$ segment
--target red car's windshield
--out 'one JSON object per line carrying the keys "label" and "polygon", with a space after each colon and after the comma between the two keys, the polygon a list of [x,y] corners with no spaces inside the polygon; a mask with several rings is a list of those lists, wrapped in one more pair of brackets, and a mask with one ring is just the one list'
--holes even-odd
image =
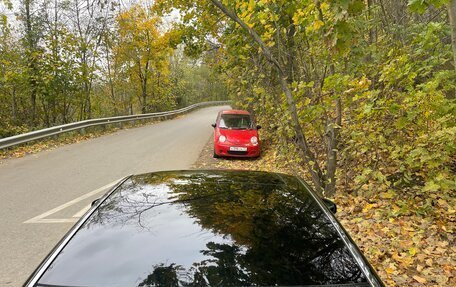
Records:
{"label": "red car's windshield", "polygon": [[223,114],[220,119],[219,126],[219,128],[226,129],[251,129],[253,128],[253,124],[250,115],[244,114]]}

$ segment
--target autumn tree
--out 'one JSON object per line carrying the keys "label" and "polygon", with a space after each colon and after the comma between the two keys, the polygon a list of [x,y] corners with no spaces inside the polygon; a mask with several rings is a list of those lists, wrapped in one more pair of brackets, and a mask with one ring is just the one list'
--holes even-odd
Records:
{"label": "autumn tree", "polygon": [[40,30],[39,19],[36,14],[37,5],[34,0],[23,0],[21,3],[21,15],[20,19],[22,23],[22,27],[24,35],[23,44],[25,51],[27,67],[26,72],[30,97],[31,111],[30,123],[34,126],[37,122],[37,98],[39,95],[39,84],[38,82],[40,78],[39,59],[40,50],[38,46],[41,32]]}
{"label": "autumn tree", "polygon": [[456,71],[456,0],[434,0],[426,1],[410,0],[408,3],[412,10],[421,14],[426,12],[427,9],[437,8],[441,8],[443,6],[447,5],[448,14],[448,18],[450,27],[451,35],[451,41],[454,63],[453,64]]}
{"label": "autumn tree", "polygon": [[[388,185],[411,177],[409,170],[423,170],[424,166],[416,165],[405,168],[404,162],[414,162],[410,158],[405,160],[406,151],[415,150],[426,128],[424,121],[414,126],[419,117],[412,117],[408,111],[416,109],[423,112],[428,108],[434,111],[437,117],[429,120],[435,123],[439,122],[437,115],[447,116],[452,106],[448,96],[454,85],[454,74],[448,71],[450,48],[446,32],[448,20],[444,6],[435,7],[422,15],[413,14],[407,1],[199,1],[190,3],[177,0],[158,2],[161,6],[178,8],[184,13],[183,30],[193,30],[186,34],[185,43],[196,51],[204,49],[206,40],[216,39],[225,51],[225,61],[221,66],[232,97],[239,106],[254,110],[262,124],[278,143],[287,162],[291,164],[299,163],[306,167],[316,189],[328,195],[334,194],[336,183],[351,186],[355,192],[368,188],[367,181]],[[450,176],[442,162],[450,162],[449,152],[439,158],[438,169],[426,171],[427,182],[431,184],[440,171],[439,188],[448,189]],[[404,142],[413,142],[399,157],[386,145],[393,141],[395,147],[404,146]],[[447,138],[452,138],[452,126],[436,124],[436,128]],[[432,98],[433,106],[421,105],[425,99],[420,96]],[[455,150],[439,139],[440,148]],[[426,154],[436,147],[426,143]],[[437,112],[440,106],[447,106],[446,111]],[[398,125],[405,131],[399,132]],[[407,175],[401,172],[408,169]]]}
{"label": "autumn tree", "polygon": [[28,103],[29,97],[25,98],[22,89],[26,80],[24,76],[25,70],[21,56],[23,50],[16,48],[21,46],[18,40],[14,39],[13,28],[10,24],[6,15],[0,13],[0,62],[2,66],[0,70],[0,119],[0,136],[7,136],[26,131],[25,123],[28,119],[24,116],[25,112],[28,108]]}
{"label": "autumn tree", "polygon": [[71,16],[69,19],[72,24],[70,28],[72,33],[76,36],[76,42],[77,46],[76,55],[78,66],[80,71],[78,80],[81,85],[81,96],[79,114],[79,119],[91,118],[92,114],[92,105],[91,100],[94,82],[96,77],[97,65],[99,57],[99,52],[109,17],[111,11],[115,11],[115,7],[111,1],[90,1],[72,0],[69,4],[68,8]]}
{"label": "autumn tree", "polygon": [[0,98],[2,119],[0,136],[12,135],[34,129],[90,118],[166,110],[191,103],[220,97],[218,90],[222,85],[207,59],[190,58],[181,53],[187,46],[182,45],[177,49],[182,37],[182,31],[175,29],[177,24],[160,14],[151,7],[140,5],[121,5],[116,1],[87,1],[25,0],[18,3],[1,0],[1,41]]}
{"label": "autumn tree", "polygon": [[[296,33],[294,12],[300,7],[305,8],[308,3],[289,1],[271,4],[267,3],[261,3],[257,6],[255,2],[231,2],[224,4],[218,1],[210,1],[218,9],[241,27],[242,31],[236,31],[236,27],[228,26],[229,33],[223,33],[223,38],[219,40],[225,42],[230,49],[242,49],[235,52],[237,54],[243,50],[257,49],[261,56],[255,61],[261,66],[262,58],[269,62],[268,70],[272,69],[273,75],[285,97],[287,112],[290,118],[289,122],[295,138],[299,152],[304,163],[308,168],[309,173],[316,188],[320,192],[324,191],[328,194],[334,194],[335,180],[336,151],[340,118],[340,99],[335,99],[336,105],[333,112],[336,116],[329,116],[325,118],[327,133],[327,149],[325,169],[322,168],[315,150],[311,147],[299,119],[296,102],[296,98],[293,91],[292,85],[298,83],[298,71],[296,70],[294,37]],[[212,5],[202,0],[197,6],[203,10],[199,14],[199,21],[205,28],[207,22],[214,22],[207,20],[214,11],[207,11],[206,7]],[[219,25],[210,26],[209,34],[215,35],[224,28]],[[249,61],[252,54],[243,56],[242,60]],[[281,101],[277,97],[274,104],[281,105]],[[190,20],[189,25],[195,25]],[[313,80],[311,76],[308,82]],[[323,22],[321,17],[318,21]],[[325,68],[329,70],[330,66]]]}
{"label": "autumn tree", "polygon": [[115,48],[118,59],[122,64],[124,69],[128,70],[129,78],[130,82],[138,89],[138,99],[140,103],[142,114],[154,110],[154,106],[159,105],[161,88],[164,86],[169,71],[168,67],[169,63],[169,59],[173,50],[170,45],[174,35],[170,32],[162,34],[160,31],[161,18],[156,15],[152,9],[144,7],[140,5],[136,5],[128,10],[121,13],[117,19],[119,27],[118,33],[119,37],[118,46]]}

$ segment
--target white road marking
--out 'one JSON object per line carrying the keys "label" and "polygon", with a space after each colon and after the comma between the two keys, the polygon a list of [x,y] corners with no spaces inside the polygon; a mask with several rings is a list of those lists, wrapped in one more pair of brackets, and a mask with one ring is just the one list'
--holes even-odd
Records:
{"label": "white road marking", "polygon": [[78,218],[62,218],[60,219],[41,219],[34,221],[33,222],[29,220],[23,223],[75,223],[80,219]]}
{"label": "white road marking", "polygon": [[90,209],[91,205],[92,204],[89,204],[72,216],[74,218],[79,218],[81,217]]}
{"label": "white road marking", "polygon": [[[25,223],[64,223],[71,222],[71,223],[75,222],[88,210],[87,205],[81,210],[76,213],[72,218],[54,219],[45,219],[49,216],[71,206],[81,201],[99,193],[108,189],[112,187],[120,181],[119,179],[97,189],[85,194],[70,201],[50,210],[43,213],[39,215],[24,222]],[[90,204],[88,207],[90,208]]]}

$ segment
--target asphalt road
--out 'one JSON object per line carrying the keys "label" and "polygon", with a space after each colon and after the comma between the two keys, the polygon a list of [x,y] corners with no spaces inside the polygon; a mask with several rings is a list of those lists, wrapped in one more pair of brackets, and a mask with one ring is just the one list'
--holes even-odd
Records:
{"label": "asphalt road", "polygon": [[212,133],[211,123],[215,121],[217,112],[225,107],[211,107],[199,110],[178,118],[150,125],[127,130],[123,130],[108,135],[17,159],[10,159],[0,163],[0,286],[21,286],[27,278],[81,215],[91,202],[102,195],[110,184],[127,175],[162,170],[188,169],[196,159]]}

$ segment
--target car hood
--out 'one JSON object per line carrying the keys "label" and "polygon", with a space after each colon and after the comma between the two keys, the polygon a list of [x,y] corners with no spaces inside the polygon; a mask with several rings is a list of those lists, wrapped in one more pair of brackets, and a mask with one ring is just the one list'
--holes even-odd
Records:
{"label": "car hood", "polygon": [[183,172],[163,172],[132,176],[111,193],[87,219],[40,279],[36,286],[199,286],[252,286],[353,284],[349,286],[368,286],[365,277],[328,217],[315,200],[308,189],[295,177],[262,172],[208,171],[187,171]]}
{"label": "car hood", "polygon": [[229,142],[250,142],[251,137],[255,136],[258,137],[258,133],[257,130],[245,130],[227,129],[219,129],[221,135],[225,136]]}

